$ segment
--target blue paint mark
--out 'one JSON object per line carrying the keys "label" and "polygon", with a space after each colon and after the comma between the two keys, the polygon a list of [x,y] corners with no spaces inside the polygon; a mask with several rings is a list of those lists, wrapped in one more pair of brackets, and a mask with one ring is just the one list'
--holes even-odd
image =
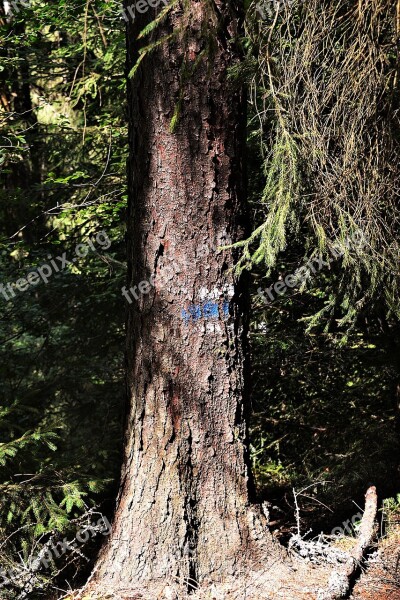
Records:
{"label": "blue paint mark", "polygon": [[209,301],[204,303],[203,305],[191,305],[186,309],[181,309],[181,318],[185,321],[185,325],[189,325],[190,322],[196,322],[202,319],[206,320],[213,319],[226,318],[230,317],[230,305],[229,301],[225,300],[220,308],[218,303]]}
{"label": "blue paint mark", "polygon": [[204,304],[203,309],[203,315],[205,319],[215,318],[219,319],[219,315],[218,304],[212,302],[208,302]]}
{"label": "blue paint mark", "polygon": [[191,305],[188,309],[192,317],[193,321],[196,321],[200,319],[202,315],[201,312],[201,307],[198,305]]}
{"label": "blue paint mark", "polygon": [[191,315],[184,309],[182,309],[181,313],[182,319],[186,320],[185,321],[185,324],[188,325],[191,318]]}

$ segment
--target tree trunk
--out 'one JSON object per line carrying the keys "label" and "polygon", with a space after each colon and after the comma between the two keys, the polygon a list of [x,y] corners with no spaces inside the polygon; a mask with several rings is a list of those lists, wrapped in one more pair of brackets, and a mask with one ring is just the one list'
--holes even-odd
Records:
{"label": "tree trunk", "polygon": [[[224,248],[243,238],[246,227],[246,210],[243,157],[245,145],[245,98],[243,92],[229,82],[228,69],[238,63],[239,8],[218,0],[215,5],[197,1],[190,5],[190,15],[175,6],[151,42],[181,28],[180,37],[158,47],[143,60],[134,80],[129,82],[130,140],[128,235],[129,285],[123,292],[129,301],[127,358],[128,408],[122,481],[112,533],[81,597],[144,598],[182,598],[199,586],[198,598],[207,589],[207,597],[240,599],[275,598],[310,599],[310,592],[327,585],[330,570],[315,568],[312,572],[306,564],[286,560],[282,547],[274,543],[259,509],[251,505],[252,485],[248,456],[246,421],[249,401],[247,357],[247,283],[235,275],[233,251]],[[136,36],[155,15],[140,14],[128,28],[128,52],[131,67],[138,56]],[[171,131],[171,120],[178,111],[180,115],[176,128]]]}
{"label": "tree trunk", "polygon": [[[129,287],[128,347],[127,352],[129,407],[122,486],[112,536],[93,579],[105,581],[111,588],[132,587],[132,582],[165,582],[166,578],[183,581],[189,589],[202,582],[234,576],[252,545],[252,518],[249,509],[250,470],[247,455],[246,413],[248,406],[246,288],[235,275],[232,251],[219,249],[240,240],[244,235],[245,203],[243,152],[245,145],[245,95],[228,82],[227,68],[237,62],[238,21],[224,4],[218,5],[224,27],[219,32],[212,54],[193,68],[207,41],[200,25],[206,21],[204,4],[195,2],[186,39],[165,45],[146,60],[130,86],[130,204],[128,224]],[[128,49],[131,60],[137,57],[134,40],[144,21],[128,29]],[[158,37],[178,27],[187,18],[175,9],[169,24]],[[180,95],[183,99],[176,131],[171,132],[171,121]],[[185,82],[183,70],[194,70]]]}

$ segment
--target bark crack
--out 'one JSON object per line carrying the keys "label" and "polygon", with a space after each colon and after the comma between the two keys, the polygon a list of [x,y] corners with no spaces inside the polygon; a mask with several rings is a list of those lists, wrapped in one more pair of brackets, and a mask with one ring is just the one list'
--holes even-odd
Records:
{"label": "bark crack", "polygon": [[186,524],[186,530],[183,545],[183,558],[187,565],[186,569],[187,575],[185,583],[188,593],[195,591],[198,586],[198,575],[197,570],[196,557],[198,542],[198,530],[197,507],[195,483],[193,464],[193,439],[191,430],[188,423],[189,433],[187,440],[188,449],[187,450],[187,473],[190,484],[186,498],[184,510],[184,520]]}

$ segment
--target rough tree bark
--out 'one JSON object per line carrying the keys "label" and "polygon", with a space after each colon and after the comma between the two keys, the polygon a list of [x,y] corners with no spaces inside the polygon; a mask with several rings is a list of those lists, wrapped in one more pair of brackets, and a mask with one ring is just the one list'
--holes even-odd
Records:
{"label": "rough tree bark", "polygon": [[[127,357],[129,405],[122,486],[112,536],[90,583],[113,589],[132,588],[132,584],[180,580],[188,587],[234,576],[251,554],[253,559],[261,542],[257,540],[258,517],[249,508],[250,473],[247,456],[246,416],[248,397],[246,367],[246,286],[235,277],[232,251],[219,249],[243,238],[245,222],[245,199],[243,157],[245,142],[245,99],[242,91],[229,84],[226,70],[237,62],[238,7],[217,1],[213,14],[219,18],[220,30],[213,32],[213,44],[204,32],[204,23],[215,26],[205,13],[206,2],[192,3],[190,23],[180,7],[173,10],[168,24],[157,30],[157,37],[186,26],[186,38],[163,45],[145,60],[130,86],[130,202],[128,225],[131,301],[128,323]],[[148,18],[140,17],[128,28],[128,50],[131,66],[137,57],[137,35]],[[180,97],[180,117],[174,133],[169,126]],[[195,65],[196,61],[208,45],[208,56]],[[185,82],[185,73],[193,71]]]}

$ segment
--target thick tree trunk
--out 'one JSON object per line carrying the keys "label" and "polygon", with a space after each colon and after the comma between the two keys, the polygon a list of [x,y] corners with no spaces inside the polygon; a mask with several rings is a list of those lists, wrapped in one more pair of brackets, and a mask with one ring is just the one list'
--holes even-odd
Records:
{"label": "thick tree trunk", "polygon": [[[239,93],[231,93],[226,82],[226,61],[216,55],[212,74],[201,67],[184,89],[187,96],[177,131],[171,134],[169,128],[179,90],[181,54],[177,49],[146,66],[147,75],[140,80],[134,139],[141,140],[134,148],[134,192],[130,217],[131,234],[132,287],[145,280],[155,282],[150,295],[142,295],[130,314],[128,356],[129,391],[132,401],[127,448],[125,484],[122,494],[118,525],[129,544],[129,553],[117,541],[115,549],[122,561],[128,557],[131,579],[165,579],[167,574],[186,579],[189,584],[228,570],[233,574],[246,537],[244,518],[248,501],[249,474],[246,458],[244,343],[247,327],[243,315],[244,293],[233,274],[232,252],[217,249],[239,239],[243,204],[241,149],[243,145],[243,99]],[[201,49],[201,42],[193,39],[193,62]]]}
{"label": "thick tree trunk", "polygon": [[[132,587],[132,582],[165,581],[167,577],[185,582],[187,586],[235,575],[248,554],[256,551],[249,501],[250,476],[247,457],[246,409],[248,396],[246,370],[246,289],[234,274],[233,251],[219,249],[240,240],[244,234],[245,204],[243,153],[245,145],[245,99],[241,90],[234,90],[227,77],[227,68],[237,62],[235,39],[238,34],[237,20],[225,5],[217,5],[223,25],[211,54],[198,64],[187,81],[182,83],[184,70],[192,69],[208,42],[202,30],[205,3],[194,3],[186,38],[164,46],[144,62],[130,89],[131,135],[129,246],[131,305],[128,321],[128,384],[130,400],[123,481],[112,537],[95,576],[112,587]],[[169,128],[179,96],[183,97],[180,119],[174,132]],[[182,24],[186,18],[176,9],[165,34]],[[138,26],[130,29],[128,48],[131,57],[136,55],[133,42]],[[147,294],[134,287],[145,280],[154,284]]]}
{"label": "thick tree trunk", "polygon": [[[284,551],[274,542],[258,509],[251,505],[251,476],[248,463],[246,417],[248,409],[247,344],[247,291],[245,283],[235,276],[233,251],[221,249],[243,238],[246,220],[243,157],[245,145],[245,95],[228,81],[228,69],[240,60],[236,43],[239,32],[236,8],[219,0],[215,4],[203,2],[190,3],[190,17],[175,6],[156,38],[182,28],[181,38],[160,46],[145,60],[129,86],[130,126],[130,199],[128,219],[129,293],[127,364],[129,405],[122,482],[112,532],[89,582],[80,595],[84,598],[96,596],[129,599],[183,598],[197,586],[219,599],[311,598],[310,592],[327,585],[329,572],[284,560]],[[136,36],[152,15],[142,14],[128,30],[128,51],[132,65],[138,56]],[[180,99],[180,120],[172,132],[171,121]],[[178,582],[179,593],[172,592],[171,584]]]}

